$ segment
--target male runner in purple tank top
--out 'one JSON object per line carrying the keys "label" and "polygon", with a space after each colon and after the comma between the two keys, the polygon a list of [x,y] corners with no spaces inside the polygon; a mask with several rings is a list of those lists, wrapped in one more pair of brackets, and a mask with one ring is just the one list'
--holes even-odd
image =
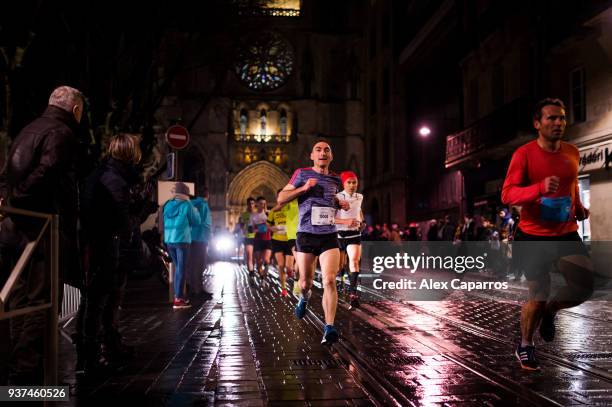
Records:
{"label": "male runner in purple tank top", "polygon": [[342,189],[340,177],[328,169],[333,157],[330,145],[324,141],[319,141],[313,147],[310,158],[313,162],[313,167],[299,169],[295,171],[290,181],[279,194],[277,202],[282,204],[298,198],[299,210],[299,221],[296,244],[297,248],[296,259],[300,273],[300,285],[302,294],[295,310],[296,317],[300,319],[304,317],[313,281],[317,255],[321,264],[324,291],[322,304],[325,316],[325,326],[322,344],[330,345],[338,340],[338,333],[334,325],[337,303],[337,294],[335,281],[340,259],[340,255],[335,224],[335,213],[338,208],[349,209],[349,202],[338,200],[335,194]]}

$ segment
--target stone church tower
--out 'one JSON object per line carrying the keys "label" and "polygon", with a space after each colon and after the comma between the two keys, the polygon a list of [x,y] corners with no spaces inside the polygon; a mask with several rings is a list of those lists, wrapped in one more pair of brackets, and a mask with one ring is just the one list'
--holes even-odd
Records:
{"label": "stone church tower", "polygon": [[[182,124],[190,127],[192,142],[190,147],[180,153],[180,179],[195,182],[197,190],[208,186],[214,225],[223,228],[233,228],[248,196],[264,196],[271,205],[276,199],[276,191],[286,185],[294,169],[310,166],[309,154],[315,139],[325,138],[330,141],[334,154],[333,171],[351,169],[361,176],[364,170],[363,155],[363,87],[361,75],[364,61],[362,25],[364,8],[360,2],[347,1],[327,2],[306,0],[282,1],[267,1],[268,6],[249,10],[246,18],[258,28],[244,33],[223,83],[215,83],[211,66],[198,67],[198,46],[188,47],[194,63],[182,71],[157,117],[159,123],[170,124],[177,118],[183,118]],[[168,44],[180,42],[182,33],[177,34]]]}

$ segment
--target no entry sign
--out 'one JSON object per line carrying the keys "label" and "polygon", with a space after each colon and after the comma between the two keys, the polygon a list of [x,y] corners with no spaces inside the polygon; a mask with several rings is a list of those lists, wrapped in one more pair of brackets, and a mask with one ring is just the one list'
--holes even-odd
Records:
{"label": "no entry sign", "polygon": [[188,146],[190,140],[190,136],[188,130],[184,127],[180,125],[174,125],[169,127],[166,133],[165,138],[168,145],[174,149],[179,150],[183,149]]}

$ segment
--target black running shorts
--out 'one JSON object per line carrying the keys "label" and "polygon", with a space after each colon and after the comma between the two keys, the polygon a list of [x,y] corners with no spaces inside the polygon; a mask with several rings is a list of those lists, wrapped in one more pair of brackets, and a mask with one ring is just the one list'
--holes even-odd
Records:
{"label": "black running shorts", "polygon": [[289,239],[287,242],[290,249],[291,250],[295,249],[296,245],[296,239]]}
{"label": "black running shorts", "polygon": [[284,254],[282,255],[291,256],[292,254],[291,248],[289,245],[288,241],[281,241],[272,239],[271,241],[272,253],[277,253],[279,252]]}
{"label": "black running shorts", "polygon": [[315,254],[317,256],[326,251],[339,248],[338,241],[336,233],[322,234],[314,234],[303,232],[298,232],[297,237],[296,244],[298,252]]}
{"label": "black running shorts", "polygon": [[512,247],[512,254],[517,263],[516,264],[523,270],[528,281],[534,281],[539,280],[542,275],[549,272],[553,263],[564,256],[579,255],[589,257],[588,251],[577,232],[573,232],[559,236],[540,236],[527,234],[523,232],[519,228],[516,233]]}
{"label": "black running shorts", "polygon": [[259,252],[272,249],[271,248],[271,241],[269,240],[258,239],[254,239],[254,252]]}
{"label": "black running shorts", "polygon": [[338,240],[339,246],[341,251],[346,252],[349,245],[361,245],[361,236],[358,231],[338,231]]}
{"label": "black running shorts", "polygon": [[243,238],[243,242],[245,246],[249,245],[253,246],[254,244],[254,238],[245,238],[247,237]]}

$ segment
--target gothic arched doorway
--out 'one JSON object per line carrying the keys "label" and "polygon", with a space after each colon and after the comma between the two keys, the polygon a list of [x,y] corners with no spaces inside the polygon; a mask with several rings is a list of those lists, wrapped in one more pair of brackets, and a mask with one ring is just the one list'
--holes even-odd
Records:
{"label": "gothic arched doorway", "polygon": [[253,197],[264,196],[269,203],[274,203],[276,200],[276,191],[284,187],[289,182],[289,176],[278,167],[266,161],[260,161],[246,167],[233,178],[228,189],[227,200],[228,220],[231,226],[235,224],[240,213],[246,209],[246,198]]}

